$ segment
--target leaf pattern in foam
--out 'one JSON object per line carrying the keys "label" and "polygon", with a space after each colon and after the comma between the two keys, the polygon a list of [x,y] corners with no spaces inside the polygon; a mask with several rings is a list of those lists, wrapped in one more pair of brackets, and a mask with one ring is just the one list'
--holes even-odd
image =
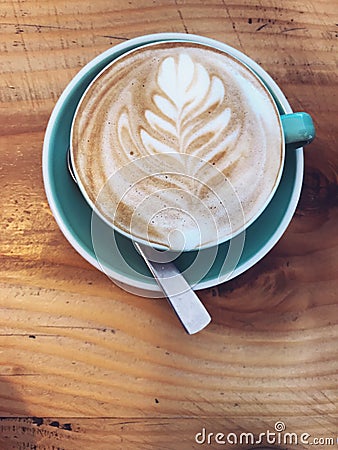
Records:
{"label": "leaf pattern in foam", "polygon": [[[149,152],[177,152],[186,153],[189,147],[204,135],[204,141],[203,148],[217,139],[229,124],[231,117],[231,111],[228,107],[220,108],[225,99],[225,88],[221,79],[216,76],[210,77],[208,72],[202,64],[194,61],[188,54],[182,53],[178,58],[166,57],[160,65],[157,75],[157,83],[160,91],[153,96],[153,102],[156,107],[155,111],[146,110],[145,118],[150,128],[142,129],[140,135],[143,144]],[[200,116],[211,109],[213,113],[208,121],[202,120]]]}

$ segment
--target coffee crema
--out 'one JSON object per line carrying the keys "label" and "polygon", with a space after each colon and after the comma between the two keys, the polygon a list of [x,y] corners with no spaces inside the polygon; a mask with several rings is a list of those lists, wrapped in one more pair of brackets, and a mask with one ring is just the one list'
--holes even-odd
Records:
{"label": "coffee crema", "polygon": [[196,43],[167,41],[139,47],[113,61],[91,84],[82,98],[73,121],[71,141],[72,159],[77,179],[88,201],[105,220],[119,230],[151,244],[165,248],[189,250],[218,243],[240,231],[260,213],[272,194],[279,180],[283,159],[283,135],[277,109],[266,88],[246,66],[231,56],[217,49]]}

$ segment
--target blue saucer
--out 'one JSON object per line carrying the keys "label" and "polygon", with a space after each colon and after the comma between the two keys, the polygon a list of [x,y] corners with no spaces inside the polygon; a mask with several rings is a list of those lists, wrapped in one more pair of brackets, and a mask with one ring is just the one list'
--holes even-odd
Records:
{"label": "blue saucer", "polygon": [[[92,242],[91,227],[93,212],[82,196],[67,170],[66,157],[69,144],[71,124],[76,107],[87,86],[98,73],[111,61],[122,53],[138,45],[163,39],[169,36],[173,39],[182,39],[182,35],[177,33],[164,33],[131,40],[110,49],[93,60],[75,77],[62,94],[51,116],[46,132],[43,153],[43,175],[46,193],[53,214],[61,230],[72,246],[90,263],[107,274],[118,284],[139,295],[159,296],[159,288],[149,272],[147,267],[129,239],[114,231],[95,215],[95,225],[100,231],[100,243],[94,247]],[[237,276],[250,268],[268,253],[284,233],[295,211],[299,199],[303,178],[303,148],[295,150],[287,149],[284,168],[280,183],[274,196],[264,211],[245,233],[213,249],[211,257],[208,249],[197,252],[183,252],[175,262],[195,290],[213,286]],[[272,79],[255,62],[236,50],[224,44],[216,43],[221,48],[241,59],[257,73],[269,88],[281,113],[292,112],[287,100]],[[197,40],[195,35],[183,35],[185,40]],[[203,42],[215,45],[216,41],[204,38]],[[229,256],[232,248],[237,248],[235,257]],[[241,251],[238,255],[239,246]]]}

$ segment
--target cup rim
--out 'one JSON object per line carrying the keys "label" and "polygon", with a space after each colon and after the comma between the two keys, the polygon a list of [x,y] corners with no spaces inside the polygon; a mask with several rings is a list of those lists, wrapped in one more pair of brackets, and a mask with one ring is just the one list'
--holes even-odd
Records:
{"label": "cup rim", "polygon": [[[46,196],[51,210],[57,224],[67,240],[84,259],[97,269],[104,272],[121,285],[125,285],[139,295],[151,295],[159,292],[159,288],[154,281],[144,282],[126,274],[122,274],[116,269],[107,266],[103,267],[89,250],[81,239],[66,223],[58,197],[53,191],[54,183],[50,158],[52,147],[54,126],[62,111],[63,106],[75,91],[81,87],[81,82],[89,72],[95,70],[101,64],[106,63],[115,54],[143,43],[166,39],[172,39],[199,40],[203,43],[209,43],[217,48],[223,48],[250,66],[268,85],[284,113],[293,113],[291,107],[281,89],[269,74],[259,64],[243,53],[225,43],[203,36],[191,34],[165,32],[140,36],[118,44],[110,48],[98,55],[86,64],[70,81],[58,99],[50,116],[46,129],[43,146],[42,163],[42,172]],[[225,273],[218,273],[209,280],[199,282],[194,286],[194,290],[209,288],[240,275],[260,261],[276,244],[282,236],[289,224],[293,216],[299,200],[303,180],[304,160],[303,150],[300,146],[295,152],[296,169],[293,187],[287,202],[287,208],[282,219],[263,245],[240,265],[235,267],[231,274]]]}
{"label": "cup rim", "polygon": [[[99,78],[119,60],[140,49],[158,45],[166,42],[185,43],[189,43],[211,48],[216,48],[210,43],[206,43],[191,39],[181,38],[163,39],[151,42],[147,42],[129,49],[113,59],[101,69],[91,81],[83,92],[74,112],[71,126],[69,147],[73,171],[81,192],[87,202],[92,209],[107,225],[121,234],[134,241],[154,248],[159,250],[174,251],[182,251],[182,249],[169,248],[161,244],[151,242],[141,237],[136,236],[118,227],[103,214],[89,196],[85,187],[77,171],[73,153],[73,136],[74,124],[79,111],[84,100],[87,95]],[[239,228],[224,237],[219,237],[214,241],[210,241],[197,247],[184,249],[183,251],[197,251],[207,249],[229,241],[242,233],[260,216],[272,199],[278,187],[283,173],[285,158],[285,139],[280,114],[275,100],[267,85],[257,73],[244,61],[230,52],[223,49],[217,48],[250,72],[264,90],[265,93],[269,98],[273,106],[281,135],[281,149],[280,162],[277,175],[271,190],[265,201],[254,215]]]}

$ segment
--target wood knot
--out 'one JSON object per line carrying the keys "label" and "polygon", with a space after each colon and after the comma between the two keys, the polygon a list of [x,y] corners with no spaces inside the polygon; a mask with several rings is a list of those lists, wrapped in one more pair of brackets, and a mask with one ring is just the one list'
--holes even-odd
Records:
{"label": "wood knot", "polygon": [[317,169],[312,168],[305,173],[302,192],[296,214],[304,216],[323,212],[323,210],[327,210],[337,205],[338,203],[338,188],[336,180],[332,181],[327,176]]}

